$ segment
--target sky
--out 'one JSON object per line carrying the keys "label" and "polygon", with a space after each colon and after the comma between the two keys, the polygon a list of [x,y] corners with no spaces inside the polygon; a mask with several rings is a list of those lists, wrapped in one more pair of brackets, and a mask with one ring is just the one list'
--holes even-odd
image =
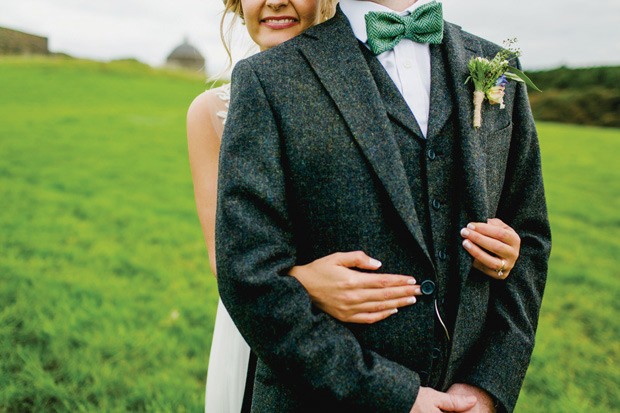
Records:
{"label": "sky", "polygon": [[[170,52],[186,38],[206,56],[208,73],[214,74],[226,68],[226,55],[219,36],[219,27],[223,5],[221,0],[105,0],[95,1],[73,0],[0,0],[0,26],[48,37],[50,51],[63,52],[77,57],[105,60],[132,57],[154,66],[161,66]],[[602,65],[620,65],[620,0],[443,0],[445,19],[461,26],[467,31],[498,43],[508,38],[519,38],[518,46],[523,52],[521,60],[526,69],[546,69],[560,66],[579,67]],[[234,61],[245,56],[251,48],[251,41],[242,26],[238,26],[234,34]]]}

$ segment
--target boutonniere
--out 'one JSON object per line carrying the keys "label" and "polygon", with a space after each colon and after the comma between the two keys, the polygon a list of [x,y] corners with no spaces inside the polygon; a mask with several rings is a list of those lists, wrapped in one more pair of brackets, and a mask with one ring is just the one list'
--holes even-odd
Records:
{"label": "boutonniere", "polygon": [[473,57],[468,63],[468,67],[470,75],[465,82],[466,84],[471,80],[474,84],[474,128],[480,128],[482,121],[482,104],[486,98],[493,105],[499,104],[501,109],[505,108],[504,101],[505,87],[509,80],[525,83],[532,88],[540,92],[540,90],[523,72],[509,65],[510,61],[515,59],[521,55],[520,51],[511,47],[516,41],[516,39],[511,39],[504,42],[505,49],[501,51],[491,60],[481,57]]}

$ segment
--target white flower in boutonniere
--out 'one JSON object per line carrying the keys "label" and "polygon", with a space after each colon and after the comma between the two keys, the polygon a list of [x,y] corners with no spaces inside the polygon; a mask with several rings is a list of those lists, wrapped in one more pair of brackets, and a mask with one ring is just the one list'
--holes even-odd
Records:
{"label": "white flower in boutonniere", "polygon": [[491,60],[481,57],[473,57],[468,63],[468,67],[470,74],[465,83],[467,83],[471,80],[474,84],[474,128],[480,128],[482,119],[482,105],[485,98],[489,100],[490,104],[499,104],[501,109],[505,109],[504,99],[506,83],[510,80],[525,83],[535,90],[540,91],[526,75],[521,71],[509,65],[510,61],[517,58],[520,54],[519,50],[512,49],[511,47],[516,41],[516,39],[511,39],[504,42],[506,48],[501,51]]}

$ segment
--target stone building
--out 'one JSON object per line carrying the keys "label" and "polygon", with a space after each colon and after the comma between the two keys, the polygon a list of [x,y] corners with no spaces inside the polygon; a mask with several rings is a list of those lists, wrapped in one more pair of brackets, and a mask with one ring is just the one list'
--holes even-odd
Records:
{"label": "stone building", "polygon": [[188,39],[186,37],[182,44],[175,48],[170,54],[167,59],[167,65],[177,67],[181,67],[201,71],[205,69],[205,59],[197,49],[189,43]]}
{"label": "stone building", "polygon": [[6,28],[0,27],[0,55],[15,54],[25,55],[36,54],[49,54],[47,38],[18,31]]}

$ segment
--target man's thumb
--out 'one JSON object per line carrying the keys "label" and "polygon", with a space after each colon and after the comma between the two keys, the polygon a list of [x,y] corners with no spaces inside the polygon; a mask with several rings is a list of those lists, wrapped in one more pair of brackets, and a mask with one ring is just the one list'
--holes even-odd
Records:
{"label": "man's thumb", "polygon": [[444,411],[459,412],[465,411],[471,409],[477,402],[477,398],[474,396],[467,396],[452,394],[444,394],[442,398],[439,401],[437,407]]}

